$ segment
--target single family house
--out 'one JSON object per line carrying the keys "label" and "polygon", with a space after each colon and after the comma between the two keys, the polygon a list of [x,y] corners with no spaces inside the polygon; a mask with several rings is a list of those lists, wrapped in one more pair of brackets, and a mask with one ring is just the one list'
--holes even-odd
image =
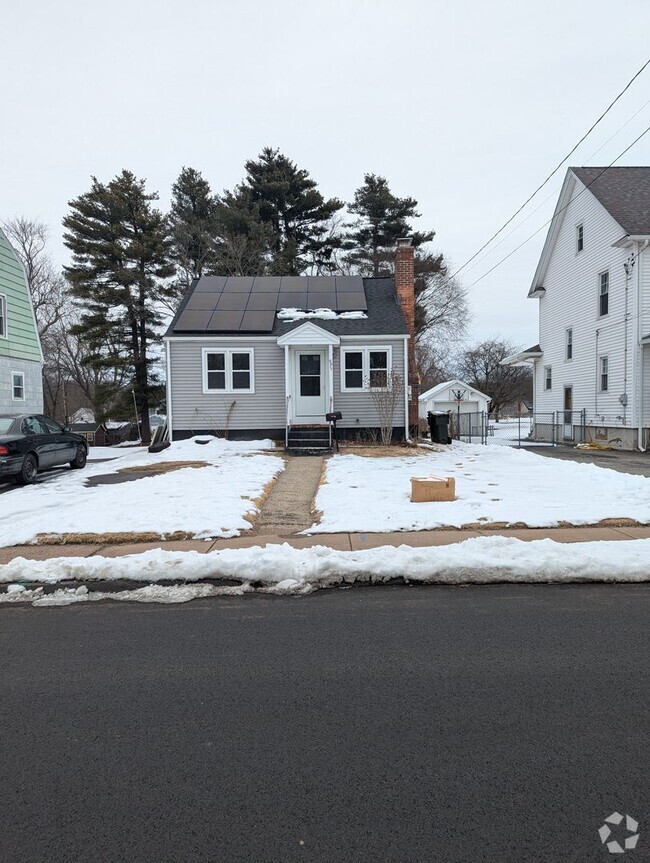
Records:
{"label": "single family house", "polygon": [[381,426],[381,393],[395,392],[392,420],[395,434],[404,437],[419,421],[413,338],[414,316],[414,250],[408,238],[397,244],[394,278],[363,278],[359,276],[273,277],[234,277],[204,276],[194,281],[185,294],[165,336],[167,372],[167,414],[170,439],[180,439],[197,434],[216,433],[242,439],[269,437],[284,440],[289,448],[306,446],[305,441],[324,446],[329,445],[327,414],[340,411],[338,426],[344,436],[360,436]]}
{"label": "single family house", "polygon": [[577,167],[568,169],[528,296],[539,301],[539,343],[502,361],[510,364],[530,363],[534,372],[534,435],[540,439],[573,442],[583,439],[620,448],[645,450],[650,443],[650,222],[650,167]]}
{"label": "single family house", "polygon": [[42,376],[43,358],[27,276],[20,260],[3,231],[0,228],[0,414],[43,413],[43,393]]}

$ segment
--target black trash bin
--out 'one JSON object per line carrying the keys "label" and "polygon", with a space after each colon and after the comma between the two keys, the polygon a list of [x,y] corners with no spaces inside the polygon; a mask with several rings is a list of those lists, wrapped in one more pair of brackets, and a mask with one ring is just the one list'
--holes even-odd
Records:
{"label": "black trash bin", "polygon": [[449,434],[449,413],[441,411],[429,411],[427,414],[427,421],[429,426],[431,439],[432,443],[448,444],[452,443]]}

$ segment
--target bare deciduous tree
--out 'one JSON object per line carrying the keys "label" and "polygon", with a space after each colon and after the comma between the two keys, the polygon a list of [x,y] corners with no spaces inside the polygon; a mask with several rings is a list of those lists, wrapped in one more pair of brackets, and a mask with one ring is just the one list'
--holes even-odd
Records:
{"label": "bare deciduous tree", "polygon": [[398,406],[403,404],[404,394],[404,385],[403,378],[392,369],[387,375],[386,388],[374,387],[369,387],[373,403],[378,416],[380,428],[381,440],[382,445],[389,446],[392,442],[395,412]]}
{"label": "bare deciduous tree", "polygon": [[527,368],[501,365],[501,361],[507,356],[517,352],[517,346],[503,339],[493,338],[480,343],[462,354],[458,364],[459,376],[491,398],[490,411],[498,416],[505,406],[512,401],[532,399],[532,371]]}

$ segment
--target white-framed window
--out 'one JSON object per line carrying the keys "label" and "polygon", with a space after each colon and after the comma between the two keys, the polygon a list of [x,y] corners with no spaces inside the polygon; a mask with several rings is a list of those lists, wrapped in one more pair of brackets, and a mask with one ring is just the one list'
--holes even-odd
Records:
{"label": "white-framed window", "polygon": [[12,380],[12,399],[15,401],[24,401],[25,395],[24,372],[11,372]]}
{"label": "white-framed window", "polygon": [[573,332],[572,328],[568,328],[565,332],[565,358],[568,362],[573,359]]}
{"label": "white-framed window", "polygon": [[552,390],[552,366],[544,366],[544,390]]}
{"label": "white-framed window", "polygon": [[7,302],[5,294],[0,294],[0,337],[7,338]]}
{"label": "white-framed window", "polygon": [[203,348],[202,353],[202,370],[203,390],[204,394],[213,393],[254,393],[254,349],[221,349]]}
{"label": "white-framed window", "polygon": [[602,317],[607,315],[609,311],[609,286],[610,282],[609,271],[606,271],[599,273],[598,280],[599,287],[598,306],[598,316]]}
{"label": "white-framed window", "polygon": [[609,374],[609,365],[607,356],[601,356],[599,364],[599,390],[602,392],[608,392]]}
{"label": "white-framed window", "polygon": [[392,351],[391,347],[374,346],[370,347],[351,347],[341,348],[341,392],[365,391],[385,389],[389,386],[390,374],[392,367]]}
{"label": "white-framed window", "polygon": [[584,227],[582,223],[576,226],[576,253],[581,252],[584,248]]}

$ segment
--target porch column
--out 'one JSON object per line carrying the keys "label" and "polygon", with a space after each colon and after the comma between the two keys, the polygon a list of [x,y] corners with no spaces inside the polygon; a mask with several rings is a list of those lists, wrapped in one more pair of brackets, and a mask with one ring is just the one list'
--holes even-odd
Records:
{"label": "porch column", "polygon": [[333,397],[334,388],[333,383],[333,345],[329,343],[328,350],[328,374],[329,396],[329,412],[333,411],[334,406]]}
{"label": "porch column", "polygon": [[285,363],[285,420],[287,425],[290,423],[293,412],[293,408],[290,403],[290,350],[288,345],[284,345]]}

